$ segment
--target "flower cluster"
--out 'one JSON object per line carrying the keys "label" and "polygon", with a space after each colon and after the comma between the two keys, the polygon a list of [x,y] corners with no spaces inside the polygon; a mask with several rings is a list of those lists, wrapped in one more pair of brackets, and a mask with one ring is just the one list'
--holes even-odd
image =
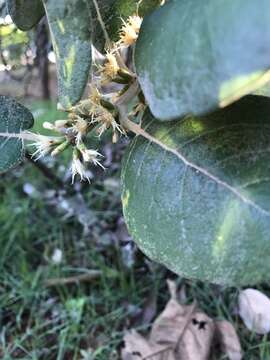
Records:
{"label": "flower cluster", "polygon": [[[71,166],[72,184],[75,180],[77,174],[82,182],[84,180],[90,181],[87,169],[89,163],[104,168],[100,161],[102,156],[97,150],[87,148],[85,144],[85,139],[90,132],[94,132],[100,138],[106,131],[110,129],[112,133],[112,143],[117,142],[120,136],[126,134],[125,128],[121,122],[121,115],[120,107],[129,90],[137,81],[136,76],[133,72],[132,65],[128,64],[127,57],[128,48],[132,49],[137,39],[142,21],[139,16],[134,15],[124,21],[119,33],[119,40],[115,44],[111,44],[93,76],[94,79],[91,85],[88,98],[84,99],[69,109],[67,119],[63,120],[58,120],[53,123],[47,122],[43,124],[44,128],[58,133],[58,136],[49,136],[37,135],[34,144],[36,150],[33,155],[38,159],[49,154],[56,156],[68,148],[72,148],[72,159]],[[139,99],[134,105],[133,111],[129,114],[134,114],[143,111],[144,107],[144,103]]]}
{"label": "flower cluster", "polygon": [[73,156],[71,168],[72,176],[72,183],[74,183],[75,177],[77,175],[79,175],[81,181],[86,180],[90,183],[90,179],[88,174],[86,170],[85,163],[91,163],[91,161],[94,165],[98,165],[104,169],[105,169],[103,165],[100,163],[99,158],[103,156],[98,152],[95,150],[87,149],[83,149],[79,150],[77,147],[73,152]]}

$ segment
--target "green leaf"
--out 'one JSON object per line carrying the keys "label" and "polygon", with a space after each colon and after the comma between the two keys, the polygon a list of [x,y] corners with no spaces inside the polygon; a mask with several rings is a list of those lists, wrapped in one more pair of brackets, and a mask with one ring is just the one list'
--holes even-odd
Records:
{"label": "green leaf", "polygon": [[91,65],[91,15],[87,0],[44,0],[44,4],[49,24],[54,49],[57,61],[58,85],[59,101],[63,108],[69,108],[80,100],[87,82]]}
{"label": "green leaf", "polygon": [[[109,36],[110,40],[116,42],[119,38],[119,32],[123,23],[122,20],[126,20],[128,17],[137,13],[142,17],[148,14],[160,5],[161,0],[142,0],[138,6],[139,0],[97,0],[98,5],[101,16],[104,23]],[[105,41],[104,34],[100,25],[94,5],[92,0],[88,0],[91,6],[91,11],[93,15],[93,43],[96,48],[100,51],[104,51]]]}
{"label": "green leaf", "polygon": [[34,27],[40,20],[45,14],[43,5],[41,0],[7,0],[8,11],[13,21],[18,28],[23,31],[27,31]]}
{"label": "green leaf", "polygon": [[270,0],[261,0],[259,6],[255,0],[206,0],[202,1],[192,0],[170,0],[163,6],[151,14],[144,20],[135,51],[135,64],[141,86],[147,101],[154,116],[162,120],[169,120],[178,118],[188,114],[201,115],[227,105],[258,88],[269,80],[270,56]]}
{"label": "green leaf", "polygon": [[173,271],[182,276],[224,285],[244,285],[256,283],[270,278],[270,163],[269,158],[270,146],[270,102],[268,98],[250,95],[223,109],[202,118],[186,117],[181,120],[168,123],[156,121],[148,111],[144,117],[143,126],[162,147],[139,136],[133,140],[125,156],[122,173],[122,198],[124,214],[129,230],[134,239],[147,256],[163,264]]}
{"label": "green leaf", "polygon": [[4,172],[12,168],[22,161],[24,154],[23,140],[19,138],[14,137],[10,137],[9,135],[20,134],[21,131],[26,130],[33,126],[33,117],[30,111],[20,104],[11,98],[4,96],[0,96],[0,165],[0,173]]}

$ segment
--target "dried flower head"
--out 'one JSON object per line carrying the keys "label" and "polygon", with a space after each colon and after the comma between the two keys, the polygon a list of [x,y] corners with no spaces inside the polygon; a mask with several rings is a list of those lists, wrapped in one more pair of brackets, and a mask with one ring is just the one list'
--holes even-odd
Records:
{"label": "dried flower head", "polygon": [[121,126],[115,119],[113,115],[107,109],[103,107],[99,107],[97,115],[94,119],[94,122],[99,124],[97,131],[99,138],[103,133],[110,128],[112,128],[113,132],[113,138],[116,139],[119,137],[115,135],[117,132],[121,134],[125,134],[124,130]]}
{"label": "dried flower head", "polygon": [[130,24],[137,34],[139,33],[141,27],[142,21],[143,19],[137,15],[133,15],[128,18],[129,25]]}
{"label": "dried flower head", "polygon": [[89,125],[89,122],[88,122],[82,118],[78,116],[75,121],[73,126],[72,127],[72,128],[76,135],[75,134],[77,143],[81,142],[82,138],[87,134]]}
{"label": "dried flower head", "polygon": [[128,47],[134,44],[137,40],[142,21],[142,18],[136,15],[135,15],[128,17],[127,21],[121,20],[123,21],[123,25],[120,31],[120,38],[117,44],[124,47]]}
{"label": "dried flower head", "polygon": [[111,82],[117,75],[120,68],[118,64],[117,60],[114,54],[110,52],[109,51],[106,55],[106,60],[104,64],[100,69],[101,79],[101,84],[104,85],[105,85]]}
{"label": "dried flower head", "polygon": [[40,159],[41,157],[45,156],[51,152],[55,146],[61,144],[63,141],[63,137],[52,137],[40,135],[36,135],[36,140],[34,143],[30,144],[36,148],[36,150],[32,156],[36,158],[36,160]]}
{"label": "dried flower head", "polygon": [[100,92],[96,86],[92,85],[91,84],[90,91],[90,95],[89,97],[90,103],[94,106],[100,105],[101,96]]}
{"label": "dried flower head", "polygon": [[98,151],[90,149],[82,149],[80,150],[84,161],[86,162],[90,162],[97,166],[97,165],[101,167],[103,169],[105,169],[103,165],[101,163],[99,159],[101,157],[103,157]]}
{"label": "dried flower head", "polygon": [[90,184],[90,178],[87,172],[87,170],[84,164],[81,160],[79,150],[78,152],[76,148],[73,153],[73,157],[71,167],[72,179],[72,183],[73,185],[76,175],[79,175],[81,181],[87,180]]}

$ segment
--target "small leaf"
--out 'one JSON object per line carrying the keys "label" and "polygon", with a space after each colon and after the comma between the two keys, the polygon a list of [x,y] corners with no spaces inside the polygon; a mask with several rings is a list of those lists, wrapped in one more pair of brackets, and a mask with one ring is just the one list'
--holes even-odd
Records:
{"label": "small leaf", "polygon": [[187,117],[177,121],[167,123],[156,121],[148,111],[144,117],[143,126],[152,138],[151,142],[141,136],[136,137],[127,150],[122,168],[122,200],[125,219],[130,233],[139,246],[150,258],[162,263],[173,271],[182,276],[225,285],[252,284],[270,279],[270,267],[269,237],[270,231],[270,174],[269,149],[270,137],[270,98],[250,95],[231,105],[210,115],[201,118]]}
{"label": "small leaf", "polygon": [[[22,161],[24,153],[23,142],[22,138],[9,137],[8,134],[20,134],[21,131],[28,129],[33,126],[33,117],[30,111],[23,106],[12,99],[8,97],[4,96],[0,96],[0,134],[1,132],[0,141],[0,173],[4,172],[12,168]],[[4,136],[5,133],[8,136]]]}
{"label": "small leaf", "polygon": [[41,0],[7,0],[8,11],[13,21],[18,28],[23,31],[27,31],[34,27],[38,23],[45,13],[43,5]]}
{"label": "small leaf", "polygon": [[91,15],[87,0],[44,0],[44,4],[49,24],[54,49],[57,61],[58,83],[59,101],[63,108],[67,109],[79,101],[86,86],[91,65]]}
{"label": "small leaf", "polygon": [[270,41],[270,0],[260,0],[260,7],[255,0],[210,0],[202,1],[192,0],[188,1],[170,0],[163,6],[149,15],[143,22],[140,34],[136,45],[135,58],[136,69],[143,92],[154,116],[162,120],[169,120],[178,118],[188,114],[202,115],[220,107],[224,107],[268,82],[270,77],[270,49],[268,45]]}
{"label": "small leaf", "polygon": [[258,334],[266,334],[270,332],[270,299],[265,295],[259,291],[254,289],[247,289],[240,292],[239,299],[239,314],[246,326],[250,331],[253,331]]}

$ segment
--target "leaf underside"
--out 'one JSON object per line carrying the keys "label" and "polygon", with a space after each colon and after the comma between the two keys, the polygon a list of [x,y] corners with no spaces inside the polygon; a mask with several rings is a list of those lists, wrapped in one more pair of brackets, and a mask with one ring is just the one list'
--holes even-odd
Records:
{"label": "leaf underside", "polygon": [[269,82],[270,54],[270,4],[269,0],[260,0],[260,7],[255,0],[208,0],[204,1],[190,0],[170,0],[163,6],[152,13],[144,19],[135,52],[135,64],[141,86],[153,115],[161,120],[172,120],[188,114],[202,115],[229,104]]}
{"label": "leaf underside", "polygon": [[[15,134],[19,134],[21,131],[29,129],[33,124],[33,117],[30,111],[20,104],[14,100],[8,97],[4,96],[0,96],[0,133]],[[4,172],[12,168],[22,161],[24,154],[24,150],[23,143],[22,139],[18,138],[10,137],[6,137],[0,136],[0,173]]]}
{"label": "leaf underside", "polygon": [[87,82],[91,65],[91,18],[90,9],[87,0],[44,0],[44,4],[50,28],[53,45],[57,61],[58,85],[59,101],[63,108],[69,108],[80,100]]}
{"label": "leaf underside", "polygon": [[191,117],[165,124],[155,120],[149,112],[144,115],[143,128],[162,143],[162,147],[141,137],[136,137],[132,142],[125,156],[122,173],[122,199],[125,218],[130,232],[141,249],[151,258],[165,265],[179,275],[225,285],[243,285],[256,283],[269,278],[270,270],[270,164],[269,160],[270,126],[270,102],[268,98],[250,95],[231,105],[210,115],[200,118]]}
{"label": "leaf underside", "polygon": [[8,11],[13,21],[18,28],[23,31],[27,31],[34,27],[38,23],[45,13],[43,5],[41,0],[7,0]]}

